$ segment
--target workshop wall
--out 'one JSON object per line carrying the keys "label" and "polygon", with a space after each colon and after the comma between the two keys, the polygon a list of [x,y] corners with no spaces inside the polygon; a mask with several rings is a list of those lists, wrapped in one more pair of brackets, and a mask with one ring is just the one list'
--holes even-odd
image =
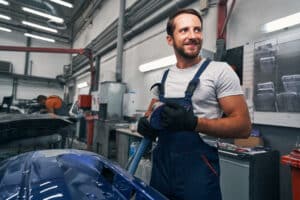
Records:
{"label": "workshop wall", "polygon": [[[57,75],[62,74],[63,65],[70,63],[70,54],[60,54],[38,53],[32,53],[31,51],[29,60],[32,61],[31,75],[51,78],[55,78]],[[13,63],[13,72],[19,74],[24,74],[25,62],[25,52],[18,52],[0,51],[0,60],[5,60]],[[26,47],[26,38],[23,34],[15,32],[8,33],[4,32],[1,32],[0,37],[0,41],[1,45],[16,46],[21,46]],[[70,48],[70,45],[61,44],[57,43],[51,43],[47,42],[39,41],[32,39],[32,47],[36,47],[59,48]]]}
{"label": "workshop wall", "polygon": [[33,99],[37,97],[37,96],[41,94],[46,96],[55,95],[59,96],[62,98],[64,97],[63,92],[64,92],[62,87],[58,86],[55,84],[45,83],[33,81],[27,82],[29,81],[24,81],[20,80],[17,88],[16,99]]}
{"label": "workshop wall", "polygon": [[[25,52],[14,52],[4,51],[0,51],[0,60],[2,60],[10,62],[13,64],[13,72],[19,74],[24,74],[25,60]],[[9,32],[1,32],[0,37],[0,43],[1,45],[12,46],[26,46],[26,37],[22,34],[15,32],[7,33]]]}
{"label": "workshop wall", "polygon": [[[261,26],[266,23],[279,18],[299,12],[300,5],[300,1],[296,0],[287,0],[283,1],[279,0],[263,0],[265,1],[255,0],[248,1],[240,0],[236,0],[236,4],[234,8],[227,27],[227,48],[231,48],[247,44],[250,41],[261,39],[265,34],[261,30]],[[266,35],[272,35],[271,33]]]}
{"label": "workshop wall", "polygon": [[2,102],[2,100],[4,96],[11,96],[12,94],[13,84],[13,80],[8,78],[0,78],[0,105]]}
{"label": "workshop wall", "polygon": [[[76,101],[78,100],[78,95],[83,94],[87,94],[89,93],[90,85],[90,72],[87,73],[77,77],[76,79],[75,94],[73,100]],[[88,84],[88,86],[87,87],[79,88],[78,89],[77,84],[79,84],[83,82],[87,82]]]}
{"label": "workshop wall", "polygon": [[[63,66],[69,64],[71,59],[71,54],[46,53],[35,53],[31,52],[30,55],[30,61],[32,62],[31,69],[31,75],[36,76],[52,78],[54,78],[58,75],[62,74],[63,72]],[[32,45],[30,45],[34,47],[55,48],[70,48],[70,45],[63,44],[57,43],[50,43],[37,40],[32,40]]]}
{"label": "workshop wall", "polygon": [[[69,64],[71,59],[70,54],[60,54],[38,53],[32,53],[32,51],[29,55],[29,59],[33,65],[29,65],[29,75],[51,78],[54,78],[58,75],[63,73],[63,65]],[[32,81],[19,81],[16,87],[16,95],[15,99],[30,99],[35,98],[38,94],[51,95],[55,94],[63,97],[63,88],[58,86],[57,84],[51,84]],[[0,51],[0,60],[10,61],[13,65],[13,73],[24,75],[25,63],[25,52],[18,52]],[[26,42],[27,38],[23,34],[15,32],[7,33],[5,32],[1,32],[0,37],[0,45],[17,46],[26,46]],[[3,96],[8,96],[13,94],[12,88],[13,82],[11,78],[7,79],[7,78],[0,77],[1,84],[0,97],[0,101],[2,101]],[[32,39],[32,47],[64,48],[70,48],[70,45],[69,45],[39,41]]]}
{"label": "workshop wall", "polygon": [[[73,44],[73,48],[83,48],[88,44],[103,31],[114,21],[118,19],[119,13],[119,9],[120,1],[118,0],[111,0],[107,1],[104,1],[99,12],[96,12],[90,21],[90,22],[81,32],[77,37],[74,42]],[[126,8],[130,7],[136,0],[127,0],[126,3]]]}

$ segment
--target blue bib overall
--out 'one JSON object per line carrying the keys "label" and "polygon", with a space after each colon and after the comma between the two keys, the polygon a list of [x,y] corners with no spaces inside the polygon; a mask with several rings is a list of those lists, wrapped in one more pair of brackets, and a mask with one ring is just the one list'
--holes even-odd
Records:
{"label": "blue bib overall", "polygon": [[[219,176],[220,174],[218,153],[217,149],[205,143],[201,138],[197,132],[191,131],[185,131],[173,132],[162,130],[158,134],[158,143],[153,152],[153,165],[150,185],[165,195],[170,199],[175,200],[221,200],[221,193],[219,183]],[[168,73],[168,69],[164,74],[161,83],[159,98],[161,102],[174,102],[183,106],[187,109],[193,109],[192,104],[192,96],[199,82],[199,77],[208,65],[210,61],[207,58],[188,85],[183,98],[164,98],[164,86]]]}

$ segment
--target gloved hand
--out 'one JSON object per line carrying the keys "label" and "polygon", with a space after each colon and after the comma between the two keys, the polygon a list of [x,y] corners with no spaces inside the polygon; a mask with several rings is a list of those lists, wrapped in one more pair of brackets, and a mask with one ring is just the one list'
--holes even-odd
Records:
{"label": "gloved hand", "polygon": [[166,103],[161,114],[161,125],[164,129],[174,131],[194,131],[197,125],[198,118],[194,115],[192,108],[187,110],[182,106],[178,104],[174,103]]}
{"label": "gloved hand", "polygon": [[141,117],[138,122],[137,131],[139,133],[145,137],[152,140],[156,140],[155,139],[157,136],[156,130],[153,128],[151,126],[147,118],[148,117]]}

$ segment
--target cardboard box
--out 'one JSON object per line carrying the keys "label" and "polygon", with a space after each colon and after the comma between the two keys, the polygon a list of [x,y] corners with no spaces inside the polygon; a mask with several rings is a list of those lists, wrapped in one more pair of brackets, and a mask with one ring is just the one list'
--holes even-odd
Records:
{"label": "cardboard box", "polygon": [[241,147],[250,147],[263,146],[263,139],[260,137],[254,137],[250,136],[249,138],[245,139],[234,139],[234,144]]}

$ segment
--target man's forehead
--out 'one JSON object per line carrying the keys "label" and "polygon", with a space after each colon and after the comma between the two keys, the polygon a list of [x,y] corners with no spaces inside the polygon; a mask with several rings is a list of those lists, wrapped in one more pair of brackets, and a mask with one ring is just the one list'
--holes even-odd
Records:
{"label": "man's forehead", "polygon": [[183,13],[179,15],[174,18],[174,25],[177,26],[200,26],[201,28],[201,22],[199,18],[195,15],[187,13]]}

